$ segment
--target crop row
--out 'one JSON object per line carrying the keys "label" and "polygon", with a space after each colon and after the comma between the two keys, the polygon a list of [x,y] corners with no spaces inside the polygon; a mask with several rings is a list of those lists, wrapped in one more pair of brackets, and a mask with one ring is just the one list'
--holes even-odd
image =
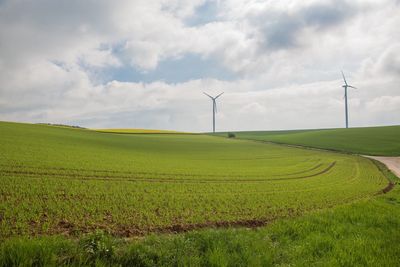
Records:
{"label": "crop row", "polygon": [[278,218],[297,215],[308,211],[328,208],[337,205],[371,197],[387,185],[387,181],[370,160],[355,156],[293,148],[275,145],[197,135],[120,135],[99,133],[91,131],[31,125],[0,123],[2,133],[0,161],[0,239],[16,236],[64,233],[74,235],[100,228],[117,235],[129,236],[168,229],[188,229],[201,225],[217,225],[242,224],[249,222],[263,223]]}
{"label": "crop row", "polygon": [[331,172],[302,181],[273,181],[258,183],[245,182],[239,183],[227,183],[223,182],[207,184],[195,183],[166,183],[118,181],[110,180],[80,180],[62,179],[55,177],[32,178],[28,177],[1,175],[0,201],[1,231],[2,236],[62,233],[75,234],[97,228],[101,228],[118,235],[134,235],[175,225],[179,226],[250,220],[268,221],[278,217],[293,216],[310,210],[321,209],[371,196],[386,185],[386,181],[379,174],[368,160],[355,159],[352,163],[354,171],[349,173],[336,167]]}

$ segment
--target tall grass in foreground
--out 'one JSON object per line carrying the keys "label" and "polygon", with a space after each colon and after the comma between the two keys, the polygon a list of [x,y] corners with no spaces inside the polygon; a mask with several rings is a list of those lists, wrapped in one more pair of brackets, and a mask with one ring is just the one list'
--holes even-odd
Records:
{"label": "tall grass in foreground", "polygon": [[400,230],[400,191],[397,187],[392,191],[385,195],[325,211],[318,212],[294,219],[278,221],[268,226],[256,229],[235,228],[227,229],[209,229],[174,235],[155,235],[137,240],[125,240],[111,237],[101,232],[90,234],[78,240],[67,239],[60,236],[33,238],[15,238],[4,241],[0,246],[0,266],[53,266],[68,265],[81,266],[85,265],[102,266],[268,266],[276,265],[310,266],[400,266]]}

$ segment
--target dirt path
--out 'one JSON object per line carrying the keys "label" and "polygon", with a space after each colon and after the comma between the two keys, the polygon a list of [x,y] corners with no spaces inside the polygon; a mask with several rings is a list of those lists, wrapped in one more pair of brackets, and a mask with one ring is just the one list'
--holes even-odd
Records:
{"label": "dirt path", "polygon": [[392,157],[374,156],[363,156],[366,157],[371,158],[379,161],[386,165],[396,176],[400,178],[400,157]]}

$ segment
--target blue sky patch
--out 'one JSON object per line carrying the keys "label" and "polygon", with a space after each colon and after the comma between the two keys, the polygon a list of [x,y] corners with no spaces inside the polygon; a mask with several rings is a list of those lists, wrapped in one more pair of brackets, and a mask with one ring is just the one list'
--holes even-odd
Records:
{"label": "blue sky patch", "polygon": [[100,76],[106,79],[104,82],[115,80],[123,82],[143,82],[147,83],[157,81],[163,81],[167,83],[179,83],[191,80],[209,78],[213,78],[223,80],[235,80],[235,74],[225,68],[215,59],[204,59],[200,56],[196,54],[187,54],[181,58],[169,59],[160,62],[155,70],[145,72],[128,65],[118,68],[108,68],[102,71],[103,72]]}
{"label": "blue sky patch", "polygon": [[206,1],[204,4],[196,8],[194,15],[184,21],[184,23],[188,26],[194,27],[197,26],[206,24],[217,20],[218,6],[218,5],[217,1]]}

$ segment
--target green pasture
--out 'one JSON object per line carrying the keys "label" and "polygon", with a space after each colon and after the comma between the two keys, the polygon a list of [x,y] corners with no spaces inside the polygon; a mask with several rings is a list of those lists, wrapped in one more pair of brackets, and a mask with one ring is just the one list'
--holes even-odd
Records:
{"label": "green pasture", "polygon": [[0,238],[4,239],[16,236],[47,235],[61,234],[78,235],[100,229],[117,236],[135,236],[153,232],[165,232],[217,225],[235,225],[258,224],[285,217],[293,217],[311,211],[319,210],[364,199],[372,198],[388,184],[386,178],[370,160],[350,155],[288,147],[251,141],[226,139],[203,135],[147,134],[124,135],[58,127],[2,122],[0,126],[1,139],[0,172]]}
{"label": "green pasture", "polygon": [[[338,129],[306,130],[280,131],[263,131],[241,132],[235,132],[236,138],[266,141],[297,145],[334,150],[359,154],[383,156],[400,156],[400,126],[386,126],[384,127],[370,127],[360,128]],[[227,133],[218,133],[216,135],[227,136]]]}
{"label": "green pasture", "polygon": [[94,129],[94,131],[102,132],[107,133],[111,133],[130,134],[188,134],[184,132],[183,132],[168,130],[145,129],[139,129],[133,128],[135,129],[127,128],[119,129],[115,128],[112,128],[108,129]]}
{"label": "green pasture", "polygon": [[[201,135],[145,134],[124,135],[50,126],[10,123],[2,122],[0,128],[0,266],[229,266],[396,266],[400,265],[399,256],[400,198],[397,186],[387,194],[380,193],[390,180],[397,184],[397,179],[380,164],[357,156],[276,145],[251,141],[222,138]],[[255,229],[239,228],[196,230],[181,234],[156,234],[160,232],[172,232],[199,227],[242,225],[261,222],[268,225]],[[375,140],[374,146],[363,148],[374,152],[379,148],[388,153],[387,140]],[[236,137],[263,140],[265,133],[244,137],[239,132]],[[351,153],[360,143],[346,150]],[[136,240],[142,233],[151,235]]]}
{"label": "green pasture", "polygon": [[77,240],[60,236],[30,238],[26,237],[15,237],[0,243],[0,266],[119,266],[265,266],[400,266],[400,247],[397,243],[400,239],[400,191],[396,188],[387,194],[345,205],[295,218],[278,220],[264,227],[254,229],[240,228],[218,229],[207,229],[178,234],[151,235],[141,239],[132,239],[128,240],[108,235],[103,232],[96,232],[80,236]]}

